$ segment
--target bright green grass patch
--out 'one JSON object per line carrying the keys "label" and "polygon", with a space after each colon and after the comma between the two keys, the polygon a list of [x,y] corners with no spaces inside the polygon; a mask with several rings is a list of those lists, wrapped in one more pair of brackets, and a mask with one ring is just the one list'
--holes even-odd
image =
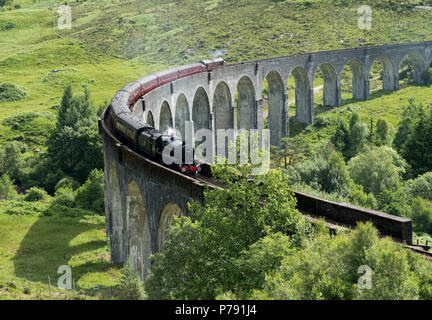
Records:
{"label": "bright green grass patch", "polygon": [[[0,299],[78,298],[83,299],[93,298],[95,291],[90,289],[100,285],[108,288],[118,286],[121,275],[121,269],[109,263],[109,248],[106,237],[104,217],[94,216],[85,216],[73,218],[55,216],[13,215],[0,213]],[[80,296],[73,296],[71,292],[66,292],[57,288],[57,281],[60,276],[57,272],[60,265],[70,265],[73,278],[76,283],[76,291],[82,291]],[[23,293],[28,286],[31,290],[30,294]],[[51,287],[51,296],[49,292],[49,286],[48,277],[50,277]],[[42,210],[41,206],[38,202],[36,205]],[[114,287],[113,295],[117,292]],[[15,291],[13,286],[18,287]]]}

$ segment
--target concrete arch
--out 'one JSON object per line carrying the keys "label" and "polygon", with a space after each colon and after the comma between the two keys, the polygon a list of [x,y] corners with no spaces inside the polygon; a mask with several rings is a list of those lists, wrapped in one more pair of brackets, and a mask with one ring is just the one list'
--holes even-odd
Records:
{"label": "concrete arch", "polygon": [[[324,82],[323,87],[323,105],[326,106],[338,107],[341,104],[340,93],[337,74],[334,67],[329,63],[323,63],[318,67],[316,71],[320,70],[321,70]],[[316,73],[315,71],[314,77],[315,79]]]}
{"label": "concrete arch", "polygon": [[165,242],[168,232],[169,228],[173,223],[175,216],[180,217],[184,215],[182,211],[178,205],[174,203],[167,203],[163,208],[160,215],[159,220],[157,232],[157,249],[160,250]]}
{"label": "concrete arch", "polygon": [[421,55],[417,53],[411,52],[412,53],[407,53],[402,59],[399,64],[398,68],[398,72],[400,70],[402,62],[406,59],[410,59],[412,61],[414,69],[414,80],[417,84],[421,84],[423,83],[422,74],[426,68],[426,63]]}
{"label": "concrete arch", "polygon": [[[385,56],[382,56],[377,58],[373,61],[371,67],[375,62],[379,62],[382,66],[383,70],[382,74],[383,80],[382,78],[383,89],[386,90],[390,90],[392,91],[397,90],[398,86],[398,77],[396,76],[395,69],[393,63],[389,58]],[[372,70],[369,70],[369,75],[371,71]]]}
{"label": "concrete arch", "polygon": [[257,123],[256,98],[255,91],[253,83],[249,77],[243,76],[239,81],[237,85],[238,98],[237,105],[237,129],[257,129]]}
{"label": "concrete arch", "polygon": [[119,182],[117,173],[116,168],[113,162],[110,164],[109,175],[109,197],[110,201],[108,207],[109,229],[108,231],[110,239],[111,255],[111,261],[114,263],[123,263],[125,258],[124,253],[124,238],[123,231],[124,227],[123,222],[123,212],[121,204]]}
{"label": "concrete arch", "polygon": [[348,61],[344,67],[349,66],[351,70],[352,74],[352,84],[353,98],[360,100],[367,100],[369,96],[369,83],[364,67],[361,62],[356,59],[351,59],[353,60]]}
{"label": "concrete arch", "polygon": [[160,110],[159,125],[159,129],[162,133],[171,134],[172,134],[173,130],[173,120],[170,107],[167,101],[164,101],[162,105]]}
{"label": "concrete arch", "polygon": [[148,111],[146,120],[145,122],[151,126],[154,127],[155,125],[154,119],[153,115],[151,111]]}
{"label": "concrete arch", "polygon": [[279,73],[275,71],[270,71],[266,76],[267,82],[269,87],[268,102],[268,121],[270,133],[270,141],[271,145],[280,146],[280,142],[282,137],[286,136],[286,114],[287,110],[286,105],[286,91],[284,83]]}
{"label": "concrete arch", "polygon": [[189,104],[185,95],[183,93],[181,94],[180,94],[177,100],[176,106],[175,117],[175,125],[176,133],[181,135],[181,138],[184,139],[185,137],[185,122],[190,120]]}
{"label": "concrete arch", "polygon": [[[209,99],[207,93],[203,87],[199,87],[195,93],[193,101],[192,114],[192,118],[194,125],[194,133],[201,129],[210,129],[210,108]],[[199,143],[201,141],[195,141]]]}
{"label": "concrete arch", "polygon": [[307,124],[313,124],[313,92],[311,86],[309,77],[306,71],[301,67],[296,67],[291,73],[295,80],[295,115],[296,121]]}
{"label": "concrete arch", "polygon": [[127,260],[131,262],[133,266],[137,267],[137,271],[144,280],[151,267],[150,264],[149,257],[152,252],[151,249],[151,237],[146,212],[145,202],[141,192],[136,182],[132,181],[127,187],[126,196],[126,210],[127,232],[127,237],[126,241],[127,245]]}
{"label": "concrete arch", "polygon": [[[214,132],[215,138],[216,150],[218,150],[217,147],[218,129],[234,129],[234,117],[232,105],[232,99],[230,90],[227,84],[222,81],[216,87],[213,98],[213,110],[214,114],[215,128]],[[225,141],[225,150],[222,150],[216,154],[219,155],[223,154],[227,157],[228,147],[228,141]]]}

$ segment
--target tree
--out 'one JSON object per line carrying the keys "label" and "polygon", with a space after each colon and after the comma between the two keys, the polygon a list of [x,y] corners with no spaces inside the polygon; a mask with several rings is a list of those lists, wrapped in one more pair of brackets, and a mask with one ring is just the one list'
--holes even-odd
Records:
{"label": "tree", "polygon": [[419,197],[427,200],[432,201],[432,172],[428,172],[420,176],[415,179],[408,180],[405,184],[405,191],[411,200],[412,199]]}
{"label": "tree", "polygon": [[406,171],[406,162],[399,156],[395,150],[386,146],[382,147],[366,147],[365,151],[352,159],[348,164],[348,168],[351,177],[355,183],[362,185],[366,193],[372,193],[376,196],[380,195],[385,190],[395,190],[399,188],[402,174]]}
{"label": "tree", "polygon": [[424,232],[430,234],[432,233],[432,201],[428,201],[421,198],[415,198],[413,202],[411,213],[411,217],[413,221],[413,228],[418,232]]}
{"label": "tree", "polygon": [[[340,234],[333,238],[325,234],[313,239],[301,250],[292,251],[283,258],[281,267],[268,274],[262,289],[256,290],[252,296],[253,299],[323,299],[327,300],[332,299],[385,299],[427,299],[430,295],[430,280],[432,276],[432,267],[418,256],[389,239],[379,239],[377,231],[371,223],[360,223],[352,233]],[[371,271],[369,280],[365,270]],[[368,289],[362,287],[362,285],[371,285]],[[371,281],[365,283],[363,279]],[[363,272],[358,273],[359,269]]]}
{"label": "tree", "polygon": [[359,153],[363,148],[365,144],[367,135],[367,128],[363,121],[361,121],[358,114],[354,113],[352,116],[350,123],[349,142],[349,146],[347,151],[348,159],[350,159]]}
{"label": "tree", "polygon": [[374,136],[373,141],[376,146],[382,146],[387,145],[385,146],[390,146],[392,142],[392,129],[386,121],[382,119],[378,119],[374,133]]}
{"label": "tree", "polygon": [[393,143],[395,149],[400,153],[402,153],[402,149],[408,137],[412,132],[413,128],[413,124],[417,121],[422,112],[422,106],[415,103],[414,99],[409,99],[409,106],[405,107],[403,112],[402,119],[398,124],[397,131]]}
{"label": "tree", "polygon": [[[151,299],[214,299],[218,294],[230,291],[237,295],[245,298],[244,289],[259,286],[265,274],[254,275],[252,281],[248,275],[256,273],[247,266],[253,266],[246,261],[245,252],[249,250],[260,241],[266,237],[281,233],[288,237],[292,246],[298,246],[303,242],[306,236],[312,233],[311,226],[295,208],[295,198],[282,173],[273,171],[264,176],[260,176],[251,182],[238,176],[232,168],[218,165],[213,169],[214,176],[227,186],[224,190],[206,190],[203,203],[193,202],[189,208],[192,219],[185,217],[179,219],[171,229],[163,247],[153,258],[152,272],[146,283],[146,289]],[[272,269],[278,264],[271,259],[268,268]]]}
{"label": "tree", "polygon": [[84,184],[76,190],[75,201],[76,205],[80,208],[89,210],[100,214],[104,214],[104,174],[102,170],[95,169],[91,171],[91,172],[88,178]]}
{"label": "tree", "polygon": [[90,93],[87,88],[83,96],[73,96],[71,87],[66,87],[59,110],[56,128],[52,132],[48,140],[48,151],[49,157],[52,161],[51,165],[62,170],[66,174],[82,183],[93,169],[101,169],[103,166],[103,161],[102,146],[97,125],[96,111],[90,99]]}
{"label": "tree", "polygon": [[25,162],[21,154],[26,151],[26,146],[22,143],[17,141],[13,141],[5,144],[0,150],[0,174],[7,174],[11,177],[15,179],[19,178],[19,173],[21,169],[25,166]]}
{"label": "tree", "polygon": [[417,176],[432,170],[432,110],[427,110],[423,109],[417,120],[413,125],[412,132],[407,138],[402,150],[402,154],[403,156],[411,167],[411,176]]}
{"label": "tree", "polygon": [[348,160],[354,156],[362,150],[365,144],[367,136],[367,128],[363,121],[362,121],[357,113],[353,113],[350,119],[349,126],[345,120],[341,120],[338,125],[334,134],[331,139],[331,141],[337,150],[341,152],[346,160]]}
{"label": "tree", "polygon": [[299,161],[304,160],[311,154],[310,145],[305,139],[303,135],[299,135],[294,137],[285,137],[281,139],[282,149],[275,151],[276,156],[280,164],[280,159],[284,159],[284,168],[286,169],[288,165],[291,165]]}
{"label": "tree", "polygon": [[0,200],[11,200],[17,197],[17,192],[12,181],[7,174],[3,174],[5,175],[0,176]]}
{"label": "tree", "polygon": [[340,119],[335,131],[334,135],[331,138],[331,142],[336,148],[339,151],[347,158],[347,151],[349,147],[349,128],[348,124],[344,119]]}

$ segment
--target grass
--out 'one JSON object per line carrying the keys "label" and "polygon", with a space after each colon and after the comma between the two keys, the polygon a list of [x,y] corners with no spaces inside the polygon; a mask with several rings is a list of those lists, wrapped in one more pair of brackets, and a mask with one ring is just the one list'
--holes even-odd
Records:
{"label": "grass", "polygon": [[[52,216],[47,216],[46,211],[50,208],[50,203],[25,203],[6,201],[0,205],[0,299],[93,299],[98,294],[110,299],[112,291],[116,295],[121,275],[121,269],[117,266],[109,264],[109,248],[106,237],[104,217],[92,215],[85,215],[74,217],[68,217],[66,212],[57,212]],[[67,265],[71,267],[73,280],[75,284],[75,292],[62,290],[57,287],[57,281],[61,274],[56,273],[61,265]],[[25,215],[12,214],[21,205],[24,209]],[[105,287],[103,291],[93,289],[98,286]]]}
{"label": "grass", "polygon": [[[58,19],[57,6],[65,1],[35,0],[13,0],[22,8],[0,11],[0,84],[10,82],[26,91],[26,97],[20,100],[0,102],[0,123],[6,118],[21,112],[55,112],[52,107],[60,102],[64,87],[70,83],[75,93],[83,91],[83,87],[89,87],[96,106],[106,105],[118,89],[133,80],[172,65],[179,65],[221,55],[229,62],[366,45],[414,41],[432,39],[431,11],[390,10],[373,6],[373,30],[365,31],[357,28],[357,8],[363,1],[346,6],[337,6],[331,1],[213,0],[107,0],[67,1],[72,8],[72,30],[54,30],[54,22]],[[49,202],[26,203],[18,201],[0,201],[0,299],[88,299],[117,297],[121,268],[109,264],[109,249],[106,238],[104,218],[86,213],[55,209]],[[336,110],[316,105],[316,116],[333,119],[349,116],[351,110],[358,110],[366,123],[372,114],[376,120],[382,116],[395,127],[408,98],[415,97],[419,102],[431,103],[430,87],[403,87],[400,91],[390,94],[380,91],[373,93],[370,101],[352,101],[347,93],[343,93],[344,106]],[[29,147],[29,153],[39,149],[45,153],[48,133],[55,123],[50,116],[39,116],[16,129],[0,124],[0,145],[13,140],[23,140]],[[329,138],[334,127],[331,120],[330,125],[322,127],[312,126],[308,127],[295,123],[290,126],[291,135],[305,134],[310,143],[319,143]],[[57,270],[60,265],[70,265],[76,284],[76,293],[56,289]],[[290,78],[288,94],[294,99],[294,80]],[[316,79],[314,86],[322,86],[322,79]],[[322,98],[322,90],[316,93],[316,101]],[[102,290],[91,290],[98,285],[106,288]],[[290,106],[290,118],[294,116],[294,108]]]}

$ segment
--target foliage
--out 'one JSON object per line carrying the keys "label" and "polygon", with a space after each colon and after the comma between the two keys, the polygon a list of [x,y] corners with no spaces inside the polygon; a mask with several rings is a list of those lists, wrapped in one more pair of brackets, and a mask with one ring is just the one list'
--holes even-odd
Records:
{"label": "foliage", "polygon": [[27,94],[26,93],[25,89],[19,87],[12,83],[8,82],[3,82],[5,83],[0,84],[0,102],[9,101],[17,101],[25,98]]}
{"label": "foliage", "polygon": [[0,200],[11,200],[17,197],[17,192],[12,181],[7,174],[5,174],[0,176]]}
{"label": "foliage", "polygon": [[[326,235],[322,235],[318,238],[310,241],[308,246],[285,257],[280,269],[268,275],[263,289],[255,292],[253,298],[264,299],[386,299],[421,299],[430,296],[430,280],[432,270],[429,264],[425,264],[422,259],[389,239],[379,239],[376,229],[369,223],[365,224],[360,223],[352,233],[341,234],[332,239]],[[360,287],[362,273],[358,272],[360,266],[367,266],[372,270],[371,285],[370,289]],[[429,288],[425,290],[421,288]]]}
{"label": "foliage", "polygon": [[6,143],[3,147],[0,148],[0,174],[9,174],[12,178],[17,179],[19,175],[20,170],[25,166],[25,161],[22,155],[26,150],[26,145],[20,142],[16,141]]}
{"label": "foliage", "polygon": [[[152,273],[146,283],[146,289],[151,299],[213,299],[219,294],[230,291],[239,296],[244,296],[243,289],[259,285],[263,275],[256,275],[256,265],[247,261],[245,251],[251,250],[255,252],[252,246],[267,236],[280,232],[289,237],[291,245],[298,246],[303,242],[306,236],[312,232],[310,226],[296,209],[294,197],[282,173],[272,171],[267,175],[257,177],[252,183],[240,177],[227,166],[218,165],[213,170],[214,176],[226,185],[226,189],[206,190],[203,203],[193,202],[189,209],[194,221],[187,217],[180,218],[171,229],[163,247],[153,258]],[[267,261],[267,268],[271,269],[277,264],[273,258]]]}
{"label": "foliage", "polygon": [[396,190],[400,185],[401,176],[406,171],[406,162],[399,156],[395,150],[386,146],[381,147],[366,147],[365,152],[361,153],[348,162],[348,168],[351,177],[356,184],[362,185],[366,193],[372,193],[376,196],[380,195],[385,190]]}
{"label": "foliage", "polygon": [[386,120],[382,119],[378,119],[375,129],[373,137],[373,141],[376,146],[391,146],[393,138],[392,135],[393,130],[387,122]]}
{"label": "foliage", "polygon": [[75,207],[75,196],[74,191],[70,188],[63,188],[63,187],[56,190],[54,196],[54,200],[53,204],[55,205],[59,205],[64,206],[71,208]]}
{"label": "foliage", "polygon": [[80,208],[90,210],[97,213],[102,214],[104,213],[104,174],[102,170],[94,169],[90,174],[88,178],[84,184],[76,190],[75,202],[79,209]]}
{"label": "foliage", "polygon": [[135,270],[130,261],[124,266],[124,271],[120,281],[120,287],[121,293],[125,299],[130,300],[144,300],[146,297],[143,284],[138,274]]}
{"label": "foliage", "polygon": [[288,165],[293,164],[305,159],[309,156],[311,152],[309,144],[307,143],[302,135],[300,135],[293,137],[285,137],[281,139],[282,148],[273,147],[272,152],[273,157],[276,162],[278,167],[282,159],[284,160],[284,168],[286,169]]}
{"label": "foliage", "polygon": [[365,144],[367,135],[367,128],[363,121],[360,118],[358,113],[353,113],[350,120],[349,126],[344,119],[340,120],[335,132],[330,141],[335,145],[336,149],[344,155],[345,159],[349,160],[362,150]]}
{"label": "foliage", "polygon": [[48,196],[46,191],[40,188],[36,187],[33,187],[28,190],[24,198],[25,201],[32,202],[43,200]]}
{"label": "foliage", "polygon": [[427,110],[423,109],[417,120],[413,125],[411,134],[407,138],[402,150],[402,154],[410,166],[412,175],[415,176],[425,173],[432,170],[432,109]]}
{"label": "foliage", "polygon": [[48,150],[49,156],[55,166],[67,174],[80,182],[84,181],[92,170],[102,168],[102,147],[97,127],[96,112],[90,100],[90,92],[87,88],[83,96],[73,96],[72,87],[68,86],[65,89],[61,104],[59,109],[56,127],[51,134],[48,141]]}
{"label": "foliage", "polygon": [[26,112],[21,112],[5,118],[2,122],[3,125],[11,127],[13,129],[18,130],[22,129],[24,125],[39,117],[44,117],[51,120],[54,118],[52,114],[48,112],[38,112],[28,111]]}
{"label": "foliage", "polygon": [[432,235],[432,201],[425,200],[421,198],[415,198],[413,201],[411,217],[413,221],[413,228],[417,231],[421,232],[425,232]]}
{"label": "foliage", "polygon": [[55,186],[55,190],[57,190],[61,188],[70,188],[74,190],[78,188],[79,186],[79,182],[70,177],[65,177],[61,179],[60,179]]}
{"label": "foliage", "polygon": [[399,121],[397,131],[393,143],[396,150],[401,153],[404,145],[408,137],[413,131],[413,125],[418,119],[422,112],[422,105],[416,104],[414,99],[409,99],[409,103],[408,106],[404,108],[401,121]]}
{"label": "foliage", "polygon": [[405,191],[408,196],[408,198],[413,199],[419,197],[427,200],[432,201],[432,172],[428,172],[420,176],[415,179],[407,180],[404,186]]}

